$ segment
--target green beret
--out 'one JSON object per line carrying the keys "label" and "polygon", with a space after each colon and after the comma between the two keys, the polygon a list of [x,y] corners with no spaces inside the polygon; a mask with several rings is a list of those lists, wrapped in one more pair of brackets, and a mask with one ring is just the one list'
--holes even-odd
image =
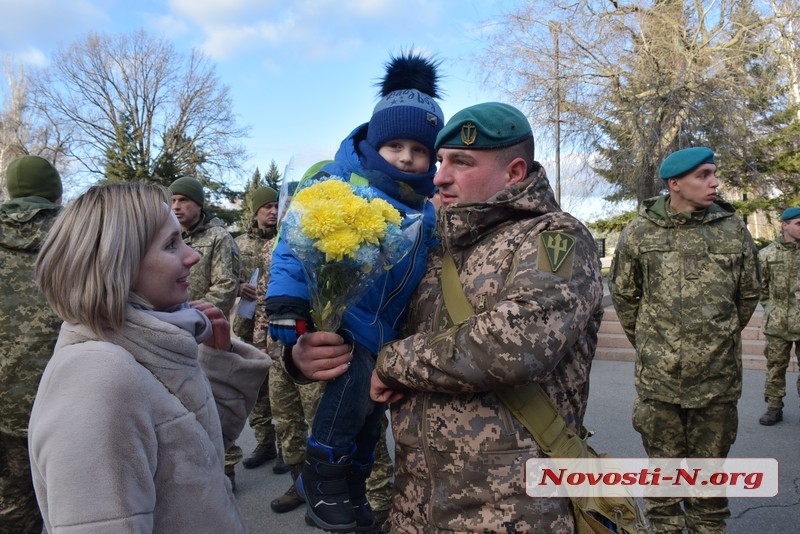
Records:
{"label": "green beret", "polygon": [[688,173],[702,164],[707,163],[715,164],[714,153],[710,148],[704,147],[691,147],[674,152],[665,158],[660,167],[659,172],[659,178],[666,180],[672,178],[678,178]]}
{"label": "green beret", "polygon": [[435,150],[441,148],[498,149],[515,145],[532,137],[532,131],[529,123],[524,114],[514,107],[507,104],[495,102],[487,102],[465,108],[453,115],[438,135],[435,144]]}
{"label": "green beret", "polygon": [[11,161],[6,174],[6,183],[10,199],[33,196],[41,197],[54,202],[62,196],[62,182],[59,174],[52,164],[45,159],[38,156],[26,155]]}
{"label": "green beret", "polygon": [[254,215],[264,205],[272,202],[276,202],[279,194],[271,187],[264,186],[257,189],[252,193],[251,200],[251,209]]}
{"label": "green beret", "polygon": [[201,183],[197,179],[189,177],[183,177],[175,180],[169,187],[170,192],[174,195],[181,195],[190,199],[201,207],[204,205],[204,189]]}
{"label": "green beret", "polygon": [[793,207],[787,209],[782,213],[781,218],[782,221],[788,221],[800,217],[800,207]]}

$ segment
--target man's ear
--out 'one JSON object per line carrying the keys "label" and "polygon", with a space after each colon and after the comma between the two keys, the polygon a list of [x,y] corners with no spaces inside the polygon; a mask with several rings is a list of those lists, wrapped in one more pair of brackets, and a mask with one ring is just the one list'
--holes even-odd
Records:
{"label": "man's ear", "polygon": [[507,181],[506,186],[513,185],[522,181],[527,177],[528,171],[527,164],[523,158],[517,157],[508,164],[506,168],[507,176]]}

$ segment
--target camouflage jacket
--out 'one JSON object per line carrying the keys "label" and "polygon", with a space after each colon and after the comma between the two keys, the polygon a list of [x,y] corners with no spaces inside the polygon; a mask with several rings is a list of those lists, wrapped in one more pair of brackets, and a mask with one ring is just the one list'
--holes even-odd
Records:
{"label": "camouflage jacket", "polygon": [[269,317],[266,312],[264,302],[264,298],[268,284],[272,255],[275,243],[274,237],[264,244],[261,252],[262,256],[263,269],[259,279],[257,290],[259,297],[256,308],[254,319],[253,344],[257,347],[268,350],[268,354],[272,357],[274,365],[283,365],[282,352],[282,345],[278,342],[272,340],[268,335]]}
{"label": "camouflage jacket", "polygon": [[762,271],[761,303],[764,307],[763,330],[765,334],[788,340],[800,340],[800,247],[797,243],[785,242],[782,235],[758,253]]}
{"label": "camouflage jacket", "polygon": [[39,197],[29,197],[9,201],[0,206],[0,310],[2,314],[0,334],[0,431],[18,436],[26,436],[31,408],[42,373],[52,354],[59,332],[61,321],[54,313],[39,289],[34,276],[34,267],[37,254],[61,207]]}
{"label": "camouflage jacket", "polygon": [[181,232],[184,242],[200,254],[200,261],[192,267],[189,279],[189,300],[205,300],[220,308],[225,315],[229,316],[237,295],[240,271],[240,260],[238,247],[220,219],[202,212],[202,217],[199,223],[188,231]]}
{"label": "camouflage jacket", "polygon": [[272,227],[265,230],[260,230],[254,220],[247,232],[238,236],[235,240],[239,249],[241,262],[240,283],[247,283],[254,269],[259,268],[263,274],[265,268],[263,251],[265,243],[273,241],[276,235],[276,228]]}
{"label": "camouflage jacket", "polygon": [[377,361],[377,373],[390,387],[405,391],[404,399],[391,405],[392,429],[396,440],[394,526],[404,532],[573,532],[574,526],[569,504],[565,499],[532,499],[525,494],[525,460],[543,455],[533,438],[493,392],[535,381],[541,385],[572,429],[581,427],[588,396],[588,380],[602,314],[603,289],[596,243],[584,225],[558,207],[543,169],[538,166],[524,182],[504,190],[485,203],[464,203],[439,209],[437,225],[443,248],[453,254],[459,277],[476,315],[453,326],[444,308],[440,282],[443,250],[430,255],[427,272],[414,295],[403,335],[409,336],[384,346]]}
{"label": "camouflage jacket", "polygon": [[[267,280],[270,263],[269,257],[265,257],[263,253],[265,245],[272,248],[277,231],[275,227],[260,230],[254,220],[247,232],[239,236],[235,240],[240,251],[241,263],[240,283],[248,283],[253,272],[257,267],[260,271],[259,281],[263,278],[265,271]],[[254,320],[249,320],[236,314],[232,319],[234,333],[241,338],[254,343]],[[256,311],[264,306],[265,284],[264,288],[259,288],[257,294]],[[263,347],[263,337],[257,346]]]}
{"label": "camouflage jacket", "polygon": [[747,324],[758,302],[760,287],[760,273],[755,246],[745,224],[728,204],[717,202],[704,211],[691,214],[673,212],[667,205],[668,195],[646,200],[637,218],[622,230],[612,263],[609,283],[613,303],[626,334],[637,351],[635,375],[637,393],[642,397],[692,408],[704,407],[713,402],[730,402],[740,398],[742,382],[741,351],[741,331]]}

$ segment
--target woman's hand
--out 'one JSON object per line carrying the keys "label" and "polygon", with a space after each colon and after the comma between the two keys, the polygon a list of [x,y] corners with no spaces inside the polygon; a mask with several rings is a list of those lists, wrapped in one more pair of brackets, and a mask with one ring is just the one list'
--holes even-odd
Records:
{"label": "woman's hand", "polygon": [[344,339],[336,333],[318,331],[304,334],[299,337],[296,344],[292,348],[292,360],[299,371],[310,380],[325,381],[334,379],[346,372],[352,358],[352,347],[344,343]]}
{"label": "woman's hand", "polygon": [[206,345],[217,350],[231,351],[231,346],[230,325],[227,319],[220,309],[206,301],[199,300],[190,302],[190,305],[199,311],[205,314],[211,322],[212,330],[212,334],[210,338],[203,343]]}

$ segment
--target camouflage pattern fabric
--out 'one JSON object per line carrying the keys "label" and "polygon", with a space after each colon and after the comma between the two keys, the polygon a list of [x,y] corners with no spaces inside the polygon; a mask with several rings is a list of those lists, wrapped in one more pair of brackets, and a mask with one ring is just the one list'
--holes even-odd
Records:
{"label": "camouflage pattern fabric", "polygon": [[270,402],[273,407],[273,415],[276,433],[281,446],[285,462],[290,465],[302,463],[305,456],[309,430],[326,382],[314,382],[307,384],[297,384],[286,372],[283,366],[278,358],[270,369],[269,380],[269,388]]}
{"label": "camouflage pattern fabric", "polygon": [[[247,232],[237,237],[235,241],[239,249],[241,262],[240,283],[248,283],[254,270],[258,268],[262,274],[269,271],[269,258],[263,255],[264,246],[271,247],[274,242],[276,231],[275,227],[260,230],[254,220]],[[234,314],[232,318],[233,331],[241,340],[253,344],[254,318],[250,319]],[[256,307],[264,307],[264,292],[258,292]]]}
{"label": "camouflage pattern fabric", "polygon": [[388,386],[405,392],[405,399],[391,405],[392,428],[396,443],[394,495],[391,524],[396,532],[530,532],[571,533],[576,528],[568,499],[530,498],[525,493],[525,460],[544,455],[530,434],[492,391],[538,381],[573,431],[581,427],[588,397],[588,380],[602,314],[603,289],[597,247],[587,227],[559,209],[543,169],[538,164],[526,180],[503,191],[485,203],[467,203],[441,207],[437,224],[443,246],[452,253],[461,283],[476,314],[460,324],[451,325],[443,305],[440,281],[441,252],[430,255],[427,272],[412,300],[404,335],[412,335],[386,345],[378,356],[377,372]]}
{"label": "camouflage pattern fabric", "polygon": [[375,450],[375,458],[371,473],[366,482],[368,500],[372,510],[376,512],[390,509],[392,504],[393,476],[394,466],[387,445],[387,431],[389,424],[388,418],[384,418],[382,422],[381,438],[377,442]]}
{"label": "camouflage pattern fabric", "polygon": [[[649,457],[694,458],[725,458],[737,436],[738,422],[737,402],[733,401],[713,404],[703,408],[683,408],[675,404],[640,397],[635,400],[633,411],[633,425],[635,430],[641,434],[644,448]],[[680,533],[685,526],[691,534],[725,534],[725,521],[730,515],[727,498],[647,498],[645,502],[645,510],[652,532]]]}
{"label": "camouflage pattern fabric", "polygon": [[740,397],[742,384],[741,335],[758,303],[760,288],[760,271],[754,244],[746,226],[729,205],[718,202],[705,211],[693,214],[677,213],[668,208],[667,195],[646,201],[639,214],[621,233],[612,263],[609,284],[613,303],[626,334],[637,351],[635,370],[636,389],[639,396],[692,408],[704,407],[712,403],[736,401]]}
{"label": "camouflage pattern fabric", "polygon": [[[783,407],[783,398],[786,393],[786,373],[790,361],[792,346],[795,345],[795,354],[800,364],[800,248],[796,243],[788,242],[780,235],[775,241],[760,251],[759,256],[762,272],[761,303],[764,308],[762,329],[766,336],[765,356],[767,360],[767,370],[765,384],[765,400],[770,407]],[[797,378],[797,390],[800,395],[800,377]]]}
{"label": "camouflage pattern fabric", "polygon": [[39,513],[31,478],[27,442],[28,423],[34,399],[42,373],[53,352],[61,324],[37,286],[34,274],[36,256],[61,207],[37,197],[28,197],[9,201],[0,206],[0,308],[3,326],[0,330],[0,532],[41,533],[43,523]]}
{"label": "camouflage pattern fabric", "polygon": [[200,254],[200,261],[192,267],[189,278],[189,300],[205,300],[217,306],[225,315],[229,316],[237,295],[240,271],[241,267],[238,247],[220,219],[202,212],[202,219],[195,227],[182,233],[183,241]]}
{"label": "camouflage pattern fabric", "polygon": [[[609,284],[613,303],[626,334],[636,349],[635,380],[637,399],[634,408],[633,423],[649,456],[724,458],[735,439],[738,421],[736,407],[742,389],[741,333],[758,303],[760,288],[760,270],[755,247],[746,226],[729,205],[718,201],[703,212],[677,213],[669,207],[667,195],[646,200],[637,217],[621,233],[612,263]],[[656,532],[676,532],[685,524],[693,533],[725,532],[725,520],[729,515],[726,499],[675,499],[646,500],[646,514]]]}

